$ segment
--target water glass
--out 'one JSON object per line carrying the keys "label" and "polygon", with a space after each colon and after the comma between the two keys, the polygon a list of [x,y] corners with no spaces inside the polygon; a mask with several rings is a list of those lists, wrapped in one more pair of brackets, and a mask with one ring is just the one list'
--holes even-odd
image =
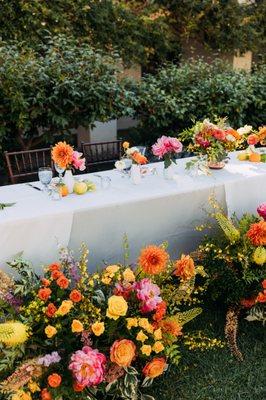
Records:
{"label": "water glass", "polygon": [[40,181],[44,187],[45,191],[49,190],[48,189],[48,187],[52,180],[53,175],[52,170],[50,167],[41,167],[43,168],[39,168],[38,172],[38,176]]}
{"label": "water glass", "polygon": [[59,184],[62,184],[63,182],[63,174],[65,170],[66,169],[61,167],[57,164],[54,165],[55,167],[56,172],[59,174]]}
{"label": "water glass", "polygon": [[103,176],[98,174],[95,174],[93,175],[100,179],[100,185],[102,190],[107,190],[111,185],[111,178],[107,176]]}

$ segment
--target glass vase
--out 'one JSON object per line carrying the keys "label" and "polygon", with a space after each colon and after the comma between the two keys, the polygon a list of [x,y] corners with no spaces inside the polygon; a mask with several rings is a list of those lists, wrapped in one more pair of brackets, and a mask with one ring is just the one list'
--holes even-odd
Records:
{"label": "glass vase", "polygon": [[141,175],[140,166],[136,164],[132,164],[131,169],[131,179],[132,183],[136,185],[140,184],[141,180]]}
{"label": "glass vase", "polygon": [[165,179],[168,180],[173,180],[174,174],[174,166],[172,160],[170,165],[166,167],[164,163],[164,169],[163,174]]}

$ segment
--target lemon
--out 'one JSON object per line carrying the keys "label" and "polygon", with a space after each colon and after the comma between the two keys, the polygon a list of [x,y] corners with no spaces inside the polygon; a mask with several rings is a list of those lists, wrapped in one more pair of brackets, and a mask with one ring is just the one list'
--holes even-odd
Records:
{"label": "lemon", "polygon": [[243,153],[239,153],[237,157],[239,161],[244,161],[248,159],[248,155],[246,153],[242,152]]}

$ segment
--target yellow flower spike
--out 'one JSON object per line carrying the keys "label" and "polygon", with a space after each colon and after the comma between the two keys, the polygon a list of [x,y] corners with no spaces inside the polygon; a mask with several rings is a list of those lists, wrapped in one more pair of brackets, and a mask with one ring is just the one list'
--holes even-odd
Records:
{"label": "yellow flower spike", "polygon": [[1,342],[8,346],[15,346],[23,343],[27,340],[28,336],[27,329],[26,325],[25,325],[18,321],[10,321],[12,322],[7,322],[0,324],[0,342]]}

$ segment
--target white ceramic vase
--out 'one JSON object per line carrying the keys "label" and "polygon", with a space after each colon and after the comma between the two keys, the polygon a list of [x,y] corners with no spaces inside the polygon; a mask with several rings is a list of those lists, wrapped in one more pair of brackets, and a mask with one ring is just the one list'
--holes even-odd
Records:
{"label": "white ceramic vase", "polygon": [[64,179],[64,184],[67,186],[68,190],[69,193],[73,193],[73,190],[75,182],[72,172],[72,170],[66,170],[65,173],[64,177],[63,181]]}
{"label": "white ceramic vase", "polygon": [[140,184],[141,180],[141,175],[140,166],[136,164],[132,164],[130,172],[131,172],[131,179],[132,183],[136,185]]}

